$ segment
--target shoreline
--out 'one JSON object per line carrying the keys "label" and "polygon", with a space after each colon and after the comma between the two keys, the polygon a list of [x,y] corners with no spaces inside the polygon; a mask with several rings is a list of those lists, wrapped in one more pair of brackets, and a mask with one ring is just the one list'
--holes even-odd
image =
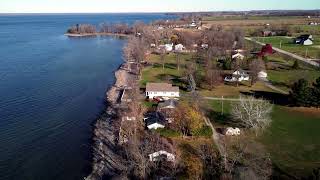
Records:
{"label": "shoreline", "polygon": [[124,37],[128,37],[132,35],[127,34],[110,33],[86,33],[78,34],[66,33],[63,35],[70,37],[83,37],[98,36],[109,36]]}
{"label": "shoreline", "polygon": [[98,118],[94,124],[91,149],[92,147],[91,162],[91,172],[88,176],[83,179],[88,180],[96,180],[100,179],[105,176],[109,177],[120,176],[125,169],[126,168],[124,162],[123,158],[118,154],[118,147],[119,131],[120,127],[121,119],[118,115],[117,101],[118,99],[120,90],[124,87],[128,85],[128,81],[133,75],[129,73],[130,72],[123,67],[128,66],[128,62],[124,61],[114,72],[115,80],[114,84],[108,89],[105,95],[106,99],[106,106],[99,118]]}

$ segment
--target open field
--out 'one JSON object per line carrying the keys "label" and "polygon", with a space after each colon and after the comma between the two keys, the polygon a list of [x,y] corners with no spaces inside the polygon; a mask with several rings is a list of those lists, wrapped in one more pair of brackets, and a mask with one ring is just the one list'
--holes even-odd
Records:
{"label": "open field", "polygon": [[233,26],[233,27],[237,26],[241,27],[242,26],[248,26],[246,27],[253,26],[263,26],[267,24],[274,25],[306,25],[310,22],[316,22],[319,20],[314,18],[309,19],[305,17],[293,16],[288,16],[284,17],[278,16],[271,16],[273,17],[267,16],[251,16],[247,17],[243,16],[215,16],[213,17],[204,17],[203,19],[203,23],[205,24],[212,25]]}
{"label": "open field", "polygon": [[317,22],[320,20],[316,18],[309,18],[302,16],[247,16],[249,17],[243,16],[213,16],[211,17],[203,17],[203,23],[207,26],[211,26],[211,25],[215,26],[220,25],[226,28],[239,28],[243,30],[248,37],[255,31],[260,30],[264,30],[268,28],[265,24],[270,24],[270,27],[281,26],[286,26],[293,37],[299,34],[305,34],[320,35],[320,26],[311,26],[307,24],[310,22]]}
{"label": "open field", "polygon": [[[320,109],[304,108],[290,108],[276,105],[272,113],[272,119],[273,121],[271,125],[258,140],[263,143],[271,154],[272,161],[281,171],[288,172],[292,175],[301,176],[305,176],[311,174],[313,168],[316,168],[320,166],[320,133],[318,130],[320,127]],[[230,120],[231,102],[225,101],[224,100],[222,109],[222,101],[208,101],[208,105],[213,109],[210,113],[211,118],[218,119],[213,122],[216,126],[229,126]],[[221,113],[223,108],[223,114]]]}
{"label": "open field", "polygon": [[[315,47],[320,45],[320,41],[319,36],[314,36],[314,45],[309,46],[305,46],[296,44],[293,43],[293,39],[289,37],[283,37],[277,36],[275,37],[259,37],[253,38],[256,40],[260,42],[265,43],[272,44],[274,47],[279,48],[284,50],[298,55],[304,57],[314,59],[320,58],[320,49],[317,47]],[[281,43],[281,48],[280,46]]]}
{"label": "open field", "polygon": [[[305,16],[206,16],[208,17],[203,17],[203,20],[206,21],[217,21],[234,20],[294,20],[297,22],[308,20]],[[312,18],[312,20],[317,20],[314,18]]]}

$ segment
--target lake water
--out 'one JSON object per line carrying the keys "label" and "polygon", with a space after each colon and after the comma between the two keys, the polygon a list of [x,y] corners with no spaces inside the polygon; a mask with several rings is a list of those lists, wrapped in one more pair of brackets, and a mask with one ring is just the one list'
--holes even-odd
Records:
{"label": "lake water", "polygon": [[61,15],[0,15],[0,179],[38,180],[53,179],[69,180],[76,179],[82,179],[90,171],[91,155],[90,141],[94,122],[104,108],[104,99],[107,88],[111,86],[114,81],[113,73],[122,62],[122,50],[125,40],[108,37],[86,38],[68,38],[63,35],[69,26],[78,23],[91,23],[97,25],[102,22],[119,22],[132,23],[137,20],[148,22],[158,19],[168,19],[173,17],[162,14],[65,14]]}

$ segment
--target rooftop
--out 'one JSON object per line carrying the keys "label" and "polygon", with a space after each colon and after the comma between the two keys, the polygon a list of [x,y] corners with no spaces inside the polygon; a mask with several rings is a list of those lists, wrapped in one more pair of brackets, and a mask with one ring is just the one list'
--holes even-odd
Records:
{"label": "rooftop", "polygon": [[146,90],[147,92],[154,91],[169,92],[179,92],[179,87],[175,87],[171,85],[173,84],[165,83],[147,83],[146,86]]}

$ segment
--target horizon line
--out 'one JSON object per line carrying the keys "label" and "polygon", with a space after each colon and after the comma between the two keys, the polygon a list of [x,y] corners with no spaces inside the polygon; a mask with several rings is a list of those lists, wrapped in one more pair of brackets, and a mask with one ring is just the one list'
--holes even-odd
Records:
{"label": "horizon line", "polygon": [[143,12],[144,11],[138,12],[140,11],[134,12],[136,11],[121,12],[117,11],[119,12],[20,12],[22,13],[16,12],[0,12],[0,14],[130,14],[139,13],[143,14],[160,13],[203,13],[222,12],[245,12],[264,11],[320,11],[320,9],[259,9],[253,9],[251,10],[222,10],[204,11],[157,11],[151,12],[147,11]]}

